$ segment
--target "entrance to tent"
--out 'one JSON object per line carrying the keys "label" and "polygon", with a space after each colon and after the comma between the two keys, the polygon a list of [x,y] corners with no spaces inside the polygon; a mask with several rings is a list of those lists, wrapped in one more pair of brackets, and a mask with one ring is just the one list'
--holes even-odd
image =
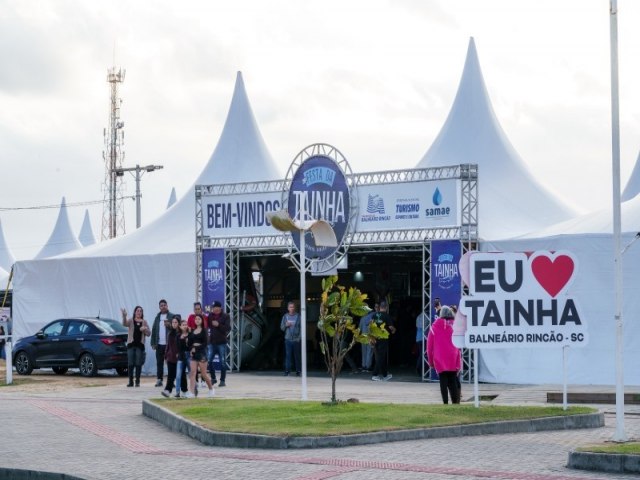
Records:
{"label": "entrance to tent", "polygon": [[[432,304],[431,257],[432,248],[443,241],[454,241],[459,255],[477,247],[478,218],[477,193],[477,165],[464,164],[456,166],[354,174],[348,175],[348,182],[355,193],[353,229],[343,247],[348,264],[338,266],[339,282],[346,286],[355,285],[372,300],[391,298],[390,313],[399,327],[390,344],[390,365],[416,369],[421,349],[416,342],[416,317],[424,311],[424,330],[428,328],[434,312]],[[291,182],[285,180],[249,183],[196,186],[196,280],[198,297],[208,306],[207,295],[214,291],[232,317],[228,364],[230,369],[282,369],[282,335],[279,326],[288,301],[300,302],[300,273],[285,256],[297,253],[291,235],[278,232],[268,223],[265,213],[283,208]],[[315,332],[319,314],[321,279],[308,273],[306,277],[308,367],[322,368]],[[469,355],[465,354],[464,379],[469,380]],[[424,366],[420,374],[423,380],[431,378],[428,366]],[[360,365],[357,348],[352,354],[355,364]],[[224,278],[224,290],[219,287]]]}
{"label": "entrance to tent", "polygon": [[[419,244],[362,246],[353,247],[349,250],[347,266],[338,270],[339,283],[347,287],[353,286],[367,294],[371,307],[381,299],[390,299],[389,312],[398,330],[390,339],[388,364],[393,370],[407,372],[425,380],[430,378],[429,365],[420,361],[424,347],[416,338],[416,319],[421,312],[433,312],[430,284],[430,261],[431,241]],[[229,362],[236,370],[277,370],[283,367],[283,335],[280,329],[280,321],[290,300],[300,305],[300,274],[288,258],[282,258],[282,252],[269,254],[236,250],[227,254],[237,272],[226,276],[230,280],[235,280],[235,285],[229,284],[229,289],[235,292],[232,296],[240,301],[233,316],[236,320],[231,336],[232,345]],[[319,348],[319,333],[317,329],[320,308],[321,276],[308,275],[306,284],[307,314],[307,342],[308,370],[326,370]],[[362,366],[360,346],[356,345],[350,353],[353,364],[345,362],[343,370]],[[469,380],[470,355],[464,351],[464,379]]]}

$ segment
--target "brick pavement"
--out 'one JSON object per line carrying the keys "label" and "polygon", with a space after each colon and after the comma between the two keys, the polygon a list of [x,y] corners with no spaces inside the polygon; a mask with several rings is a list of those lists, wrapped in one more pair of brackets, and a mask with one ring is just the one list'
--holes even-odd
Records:
{"label": "brick pavement", "polygon": [[[628,475],[614,475],[565,469],[568,452],[581,444],[608,440],[613,436],[615,417],[610,413],[606,414],[606,426],[602,429],[485,436],[400,442],[334,449],[269,451],[206,447],[190,439],[171,432],[141,415],[141,399],[159,396],[160,389],[154,388],[152,379],[144,379],[141,389],[127,389],[121,378],[98,378],[94,387],[78,386],[53,390],[6,387],[0,389],[4,436],[1,466],[66,473],[87,479],[116,479],[162,478],[186,475],[190,479],[239,479],[244,478],[308,480],[321,479],[351,480],[370,479],[479,479],[483,478],[533,480],[590,479],[629,479]],[[417,402],[434,403],[440,402],[438,385],[409,382],[374,383],[363,377],[341,377],[337,383],[339,398],[357,397],[364,401]],[[235,373],[229,375],[227,388],[216,390],[220,397],[300,398],[299,381],[293,377],[285,378],[273,375]],[[521,404],[542,403],[547,390],[560,387],[534,386],[481,385],[481,394],[499,395],[494,402]],[[329,380],[323,377],[309,377],[309,399],[326,400],[330,392]],[[625,427],[630,436],[640,438],[640,412],[628,406]],[[465,398],[472,392],[472,386],[465,386]],[[614,406],[603,406],[604,412],[614,412]]]}

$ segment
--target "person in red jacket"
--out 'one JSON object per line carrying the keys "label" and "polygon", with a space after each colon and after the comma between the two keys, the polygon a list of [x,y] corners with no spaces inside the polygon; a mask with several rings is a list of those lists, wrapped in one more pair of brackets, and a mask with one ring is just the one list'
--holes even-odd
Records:
{"label": "person in red jacket", "polygon": [[444,405],[448,403],[448,396],[450,393],[452,403],[456,404],[460,403],[460,390],[457,378],[461,368],[461,353],[459,349],[454,346],[452,341],[454,314],[452,310],[449,306],[443,305],[440,310],[439,317],[432,324],[429,331],[427,339],[427,358],[430,366],[435,369],[439,376],[441,393]]}

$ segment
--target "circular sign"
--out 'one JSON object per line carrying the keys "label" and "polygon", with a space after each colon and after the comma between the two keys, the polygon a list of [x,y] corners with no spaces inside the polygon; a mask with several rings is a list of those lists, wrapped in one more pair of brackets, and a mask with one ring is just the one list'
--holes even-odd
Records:
{"label": "circular sign", "polygon": [[[290,178],[289,191],[285,193],[286,208],[291,218],[298,220],[324,220],[332,226],[337,239],[337,247],[317,246],[310,231],[305,234],[305,257],[315,266],[317,271],[322,272],[333,269],[346,253],[345,240],[350,237],[352,221],[357,211],[357,198],[352,190],[351,181],[345,173],[345,169],[351,172],[345,158],[333,147],[323,144],[314,144],[302,151],[296,158],[290,168],[286,178]],[[291,235],[296,248],[300,250],[300,241],[299,234],[295,232]]]}

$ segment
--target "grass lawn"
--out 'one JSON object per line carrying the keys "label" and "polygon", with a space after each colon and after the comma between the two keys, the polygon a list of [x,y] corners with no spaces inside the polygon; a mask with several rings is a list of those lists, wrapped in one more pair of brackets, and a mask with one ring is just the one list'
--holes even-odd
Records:
{"label": "grass lawn", "polygon": [[497,421],[526,419],[587,413],[592,413],[597,410],[587,407],[570,407],[566,412],[559,406],[549,407],[495,406],[447,405],[349,403],[330,405],[314,402],[244,399],[200,399],[186,400],[152,399],[156,403],[193,422],[215,431],[266,434],[280,436],[319,436],[361,433],[378,431],[468,424]]}
{"label": "grass lawn", "polygon": [[640,455],[640,442],[629,442],[625,443],[611,443],[595,445],[591,445],[579,448],[578,451],[583,452],[617,454]]}

